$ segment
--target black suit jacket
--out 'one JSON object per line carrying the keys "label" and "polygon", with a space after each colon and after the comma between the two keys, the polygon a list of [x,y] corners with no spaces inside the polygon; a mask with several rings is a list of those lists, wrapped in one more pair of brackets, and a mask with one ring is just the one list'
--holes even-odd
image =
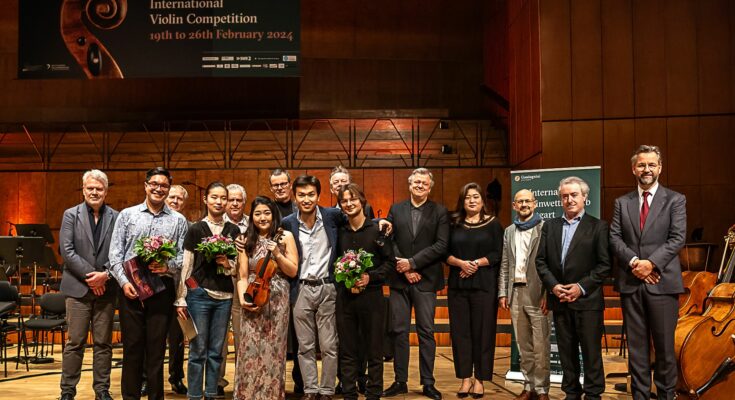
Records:
{"label": "black suit jacket", "polygon": [[[610,241],[614,252],[618,260],[618,267],[616,271],[616,289],[622,293],[634,293],[641,284],[652,294],[678,294],[684,291],[678,254],[685,243],[686,231],[686,197],[681,194],[659,185],[651,204],[643,231],[640,230],[640,209],[638,191],[636,190],[616,199],[610,233]],[[652,261],[661,277],[659,284],[649,285],[634,276],[629,265],[630,260],[634,257]]]}
{"label": "black suit jacket", "polygon": [[[345,217],[339,209],[333,208],[326,208],[318,206],[329,242],[331,250],[328,269],[329,279],[334,281],[334,262],[338,255],[338,228],[345,222]],[[298,294],[298,282],[300,278],[302,257],[303,251],[299,238],[299,227],[298,212],[294,212],[281,221],[281,226],[290,231],[294,237],[299,256],[299,262],[296,277],[289,279],[290,285],[290,301],[295,304]]]}
{"label": "black suit jacket", "polygon": [[[417,232],[413,231],[410,199],[400,203],[392,205],[387,218],[393,225],[393,242],[394,252],[396,257],[413,259],[415,269],[423,278],[415,284],[420,291],[437,291],[443,289],[445,284],[442,263],[446,256],[448,246],[449,230],[448,216],[446,208],[432,201],[427,201],[422,211],[422,218]],[[402,289],[410,285],[404,275],[393,269],[388,276],[388,282],[391,288]]]}
{"label": "black suit jacket", "polygon": [[[545,287],[548,291],[548,305],[551,310],[555,310],[564,307],[574,310],[604,310],[604,299],[601,286],[604,280],[610,272],[610,264],[608,232],[607,223],[585,213],[580,221],[567,252],[563,270],[561,263],[562,235],[563,219],[559,217],[546,221],[543,225],[536,263],[537,271]],[[562,303],[552,292],[553,287],[559,284],[569,284],[578,283],[584,290],[585,294],[572,303]]]}

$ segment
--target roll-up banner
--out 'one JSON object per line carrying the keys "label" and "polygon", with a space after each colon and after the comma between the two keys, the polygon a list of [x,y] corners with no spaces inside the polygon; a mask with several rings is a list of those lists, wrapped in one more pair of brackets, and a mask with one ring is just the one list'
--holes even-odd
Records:
{"label": "roll-up banner", "polygon": [[300,73],[300,2],[294,0],[19,0],[19,26],[18,79],[83,78],[210,77],[297,77]]}
{"label": "roll-up banner", "polygon": [[[511,171],[511,185],[510,202],[512,203],[515,193],[522,189],[532,190],[537,201],[536,213],[546,220],[561,216],[563,212],[560,198],[558,192],[559,182],[566,177],[577,176],[589,184],[590,190],[585,207],[585,212],[600,219],[601,213],[601,200],[600,196],[601,178],[599,165],[590,167],[583,167]],[[553,323],[551,323],[551,383],[561,383],[563,372],[561,366]],[[506,379],[522,381],[524,377],[520,371],[520,356],[514,336],[512,334],[511,355],[511,368],[506,374]],[[580,365],[582,364],[581,351],[580,352]],[[515,211],[512,216],[515,218]]]}

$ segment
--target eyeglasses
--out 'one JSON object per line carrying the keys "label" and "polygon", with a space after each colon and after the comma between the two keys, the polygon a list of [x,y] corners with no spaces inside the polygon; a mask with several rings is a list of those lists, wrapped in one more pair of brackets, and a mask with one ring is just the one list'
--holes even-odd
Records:
{"label": "eyeglasses", "polygon": [[271,187],[275,189],[284,188],[288,186],[289,184],[289,182],[281,182],[283,183],[271,184]]}
{"label": "eyeglasses", "polygon": [[521,199],[523,200],[519,200],[515,201],[515,203],[520,205],[525,204],[531,204],[535,202],[535,200]]}
{"label": "eyeglasses", "polygon": [[170,189],[170,185],[165,183],[151,182],[144,182],[153,189],[161,189],[166,190]]}
{"label": "eyeglasses", "polygon": [[647,166],[649,170],[652,170],[658,167],[660,165],[657,163],[651,163],[647,164],[641,163],[639,164],[635,165],[636,169],[643,170],[645,170]]}

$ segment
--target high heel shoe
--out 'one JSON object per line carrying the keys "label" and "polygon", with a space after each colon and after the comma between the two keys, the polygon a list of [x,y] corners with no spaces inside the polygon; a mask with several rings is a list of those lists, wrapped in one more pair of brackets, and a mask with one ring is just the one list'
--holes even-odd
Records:
{"label": "high heel shoe", "polygon": [[469,396],[469,392],[456,392],[457,399],[458,398],[462,398],[460,399],[467,398]]}
{"label": "high heel shoe", "polygon": [[482,393],[468,392],[469,396],[474,399],[480,399],[484,397],[484,393]]}

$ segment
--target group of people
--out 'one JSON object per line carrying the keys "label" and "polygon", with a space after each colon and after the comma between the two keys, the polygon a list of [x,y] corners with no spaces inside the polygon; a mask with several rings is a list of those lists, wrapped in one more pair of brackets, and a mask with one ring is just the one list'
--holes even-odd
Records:
{"label": "group of people", "polygon": [[[677,370],[673,358],[673,331],[676,321],[676,294],[682,290],[677,254],[684,241],[686,218],[684,196],[658,185],[662,156],[655,146],[641,146],[632,157],[632,170],[638,181],[638,190],[617,200],[612,226],[584,212],[589,186],[576,176],[563,179],[558,187],[564,215],[544,222],[535,212],[536,201],[532,190],[517,191],[512,204],[517,216],[505,231],[495,215],[488,213],[483,188],[476,183],[463,185],[453,213],[428,198],[435,183],[430,169],[414,169],[408,179],[409,199],[392,205],[386,219],[375,219],[364,192],[341,165],[332,171],[329,188],[338,201],[334,207],[320,207],[321,181],[308,174],[292,179],[286,170],[273,170],[269,181],[273,199],[261,195],[252,200],[249,216],[244,215],[246,190],[238,184],[209,183],[201,199],[206,210],[203,219],[189,223],[180,212],[188,197],[185,187],[175,185],[168,170],[158,167],[146,173],[144,202],[118,212],[105,204],[109,181],[103,172],[91,169],[81,178],[84,202],[65,211],[60,232],[61,252],[65,262],[61,291],[66,295],[69,338],[63,353],[61,400],[74,399],[89,327],[93,326],[94,358],[93,386],[96,399],[109,400],[112,322],[118,290],[123,349],[121,392],[123,399],[164,398],[163,363],[167,340],[169,347],[169,381],[173,391],[195,399],[222,398],[230,321],[233,328],[236,357],[233,396],[237,399],[284,399],[287,354],[292,354],[294,391],[306,399],[330,399],[339,388],[346,399],[391,397],[408,392],[409,336],[413,309],[419,345],[419,369],[423,395],[433,399],[443,398],[435,386],[434,367],[435,354],[434,319],[438,291],[445,287],[443,263],[448,264],[448,308],[458,397],[482,398],[485,382],[493,378],[497,308],[510,309],[526,385],[518,399],[548,399],[549,383],[549,309],[553,315],[564,376],[562,387],[568,398],[599,398],[605,387],[601,351],[604,300],[601,285],[611,269],[610,247],[625,264],[618,275],[629,345],[647,350],[650,336],[656,352],[655,380],[660,395],[673,393]],[[152,262],[146,266],[166,287],[141,301],[122,264],[135,257],[136,240],[157,234],[175,242],[178,252],[164,263]],[[352,289],[336,280],[334,263],[348,251],[371,253],[373,267],[362,273]],[[276,266],[268,301],[260,307],[245,293],[258,276],[260,262],[271,260]],[[630,364],[635,399],[644,398],[650,389],[648,351],[631,353]],[[237,255],[206,257],[197,245],[215,234],[231,238],[237,245]],[[183,381],[183,336],[177,320],[192,320],[199,333],[190,341],[186,386]],[[391,346],[395,381],[383,390],[383,359],[386,342]],[[579,384],[580,368],[578,349],[581,345],[585,385]],[[391,287],[386,308],[382,287]],[[317,351],[322,356],[321,377],[317,365]]]}

